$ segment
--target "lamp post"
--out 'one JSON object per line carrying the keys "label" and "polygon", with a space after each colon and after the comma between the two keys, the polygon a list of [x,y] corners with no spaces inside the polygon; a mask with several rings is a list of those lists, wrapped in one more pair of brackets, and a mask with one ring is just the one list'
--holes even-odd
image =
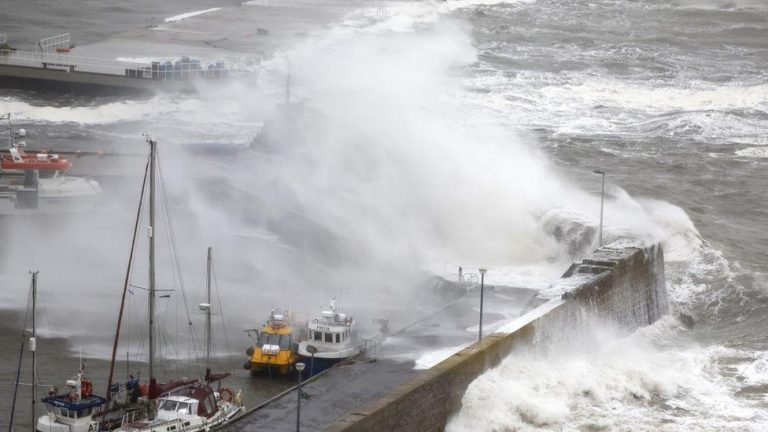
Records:
{"label": "lamp post", "polygon": [[599,235],[599,247],[603,246],[603,214],[604,202],[605,180],[605,170],[594,170],[593,173],[600,174],[602,178],[601,195],[600,218]]}
{"label": "lamp post", "polygon": [[484,283],[484,276],[487,270],[486,268],[480,268],[479,271],[481,275],[481,283],[480,302],[480,306],[479,329],[479,336],[478,341],[482,340],[482,327],[483,317]]}
{"label": "lamp post", "polygon": [[311,378],[314,374],[314,369],[313,365],[314,361],[314,356],[317,351],[316,347],[312,345],[307,345],[306,347],[307,351],[311,354],[310,369],[310,376]]}
{"label": "lamp post", "polygon": [[295,367],[298,372],[298,387],[297,410],[296,427],[296,431],[299,432],[300,430],[300,414],[301,398],[302,392],[301,385],[302,381],[301,380],[302,372],[305,368],[305,364],[301,362],[295,364]]}

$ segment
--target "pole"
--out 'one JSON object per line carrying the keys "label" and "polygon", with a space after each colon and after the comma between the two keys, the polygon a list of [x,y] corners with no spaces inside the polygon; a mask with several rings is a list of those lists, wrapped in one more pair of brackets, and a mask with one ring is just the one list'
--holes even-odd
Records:
{"label": "pole", "polygon": [[601,196],[600,215],[599,238],[599,247],[602,247],[603,243],[603,224],[604,202],[605,178],[605,170],[594,170],[593,172],[601,175],[602,179],[601,186]]}
{"label": "pole", "polygon": [[302,388],[301,390],[302,379],[301,381],[302,372],[303,371],[299,370],[298,377],[298,389],[297,396],[298,394],[297,403],[297,408],[296,431],[300,432],[300,418],[301,396]]}
{"label": "pole", "polygon": [[[153,386],[155,379],[154,369],[155,353],[154,321],[155,317],[155,238],[154,234],[155,212],[155,183],[156,143],[153,139],[149,138],[150,151],[149,215],[149,281],[148,306],[149,334],[149,361],[150,397],[152,397]],[[154,419],[154,403],[149,403],[149,418]]]}
{"label": "pole", "polygon": [[288,68],[286,78],[285,100],[286,109],[288,109],[289,103],[290,105],[291,95],[291,64],[289,59],[288,62]]}
{"label": "pole", "polygon": [[[110,364],[110,369],[107,387],[106,396],[107,400],[111,401],[111,391],[113,380],[114,366],[116,361],[117,351],[121,329],[121,325],[125,307],[125,302],[134,255],[139,224],[141,217],[141,212],[149,167],[149,161],[146,165],[140,194],[139,205],[137,211],[129,256],[128,264],[126,272],[118,317]],[[128,351],[125,355],[128,356]],[[128,374],[128,365],[127,372]]]}
{"label": "pole", "polygon": [[13,397],[12,401],[11,412],[9,422],[9,427],[8,432],[13,432],[13,426],[17,396],[23,357],[24,347],[24,335],[22,335],[22,339],[18,361],[17,367],[16,378]]}
{"label": "pole", "polygon": [[207,262],[207,301],[208,307],[206,313],[206,353],[205,358],[206,370],[209,370],[211,366],[210,360],[211,344],[211,280],[212,258],[212,247],[208,247]]}
{"label": "pole", "polygon": [[37,276],[38,272],[32,272],[32,334],[30,340],[30,348],[32,360],[32,383],[31,381],[32,395],[31,408],[32,416],[31,420],[32,426],[32,430],[36,430],[36,304],[37,282]]}
{"label": "pole", "polygon": [[480,302],[480,306],[479,329],[479,334],[478,341],[482,340],[482,336],[483,314],[484,290],[484,276],[487,270],[484,268],[480,268],[479,270],[481,274],[481,281]]}

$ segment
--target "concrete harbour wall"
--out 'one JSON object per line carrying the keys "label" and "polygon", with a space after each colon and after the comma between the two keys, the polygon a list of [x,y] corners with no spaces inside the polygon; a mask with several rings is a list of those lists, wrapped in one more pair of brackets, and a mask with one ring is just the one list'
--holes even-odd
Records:
{"label": "concrete harbour wall", "polygon": [[578,340],[580,334],[588,332],[598,323],[607,323],[625,333],[651,324],[668,312],[664,267],[663,252],[660,245],[642,246],[627,244],[614,244],[603,247],[570,268],[559,282],[552,287],[539,293],[532,305],[537,305],[497,333],[491,335],[457,353],[377,400],[348,414],[327,427],[325,431],[442,431],[451,415],[461,407],[461,400],[469,384],[486,371],[496,366],[517,347],[524,347],[545,350]]}

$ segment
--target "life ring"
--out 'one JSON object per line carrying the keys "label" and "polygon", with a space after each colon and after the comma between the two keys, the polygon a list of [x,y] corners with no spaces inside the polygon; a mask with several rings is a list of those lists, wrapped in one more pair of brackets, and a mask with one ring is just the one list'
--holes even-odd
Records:
{"label": "life ring", "polygon": [[231,389],[227,388],[222,388],[219,392],[222,400],[227,401],[225,402],[230,402],[232,401],[234,397],[234,393]]}

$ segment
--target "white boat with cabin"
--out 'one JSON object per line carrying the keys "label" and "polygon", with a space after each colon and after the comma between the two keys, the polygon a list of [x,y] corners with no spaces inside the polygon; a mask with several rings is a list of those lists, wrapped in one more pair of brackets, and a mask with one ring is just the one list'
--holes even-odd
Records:
{"label": "white boat with cabin", "polygon": [[336,300],[334,297],[330,302],[328,308],[323,310],[320,317],[308,322],[308,339],[300,342],[298,348],[299,355],[311,360],[314,364],[314,370],[309,373],[315,373],[360,353],[360,347],[353,344],[354,332],[354,319],[343,312],[336,304]]}

